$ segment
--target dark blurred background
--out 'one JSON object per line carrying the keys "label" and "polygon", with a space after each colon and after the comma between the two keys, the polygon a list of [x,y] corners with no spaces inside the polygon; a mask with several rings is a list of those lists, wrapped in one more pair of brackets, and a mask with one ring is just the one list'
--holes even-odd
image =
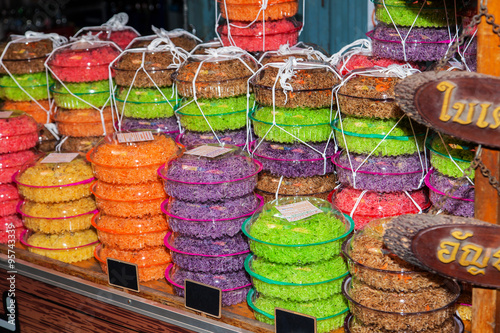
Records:
{"label": "dark blurred background", "polygon": [[116,13],[125,12],[129,15],[128,25],[132,26],[143,35],[152,34],[151,25],[164,28],[168,30],[184,27],[183,0],[116,0],[112,1],[94,0],[0,0],[0,41],[5,39],[11,34],[23,34],[28,30],[43,32],[55,32],[68,37],[72,35],[82,27],[100,25],[105,22]]}

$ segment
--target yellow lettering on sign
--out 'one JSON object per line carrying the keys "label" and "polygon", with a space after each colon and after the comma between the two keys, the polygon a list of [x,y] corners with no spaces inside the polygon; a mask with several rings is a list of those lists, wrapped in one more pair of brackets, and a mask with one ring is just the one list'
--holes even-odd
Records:
{"label": "yellow lettering on sign", "polygon": [[481,108],[481,112],[477,121],[476,124],[479,128],[485,128],[489,126],[489,124],[486,120],[486,117],[488,113],[488,111],[491,106],[491,104],[487,104],[483,103],[484,104],[480,104]]}
{"label": "yellow lettering on sign", "polygon": [[481,274],[485,275],[485,270],[483,269],[479,269],[475,267],[469,267],[467,270],[470,274],[475,275]]}
{"label": "yellow lettering on sign", "polygon": [[472,119],[474,114],[474,110],[477,103],[469,103],[469,109],[467,115],[467,117],[465,121],[461,119],[460,118],[462,114],[465,109],[465,105],[466,104],[457,102],[453,106],[454,109],[457,109],[457,113],[455,115],[452,122],[456,122],[460,124],[466,125],[472,123]]}
{"label": "yellow lettering on sign", "polygon": [[464,240],[468,238],[473,236],[474,234],[470,232],[466,232],[465,234],[461,231],[455,231],[450,234],[455,238],[459,240]]}
{"label": "yellow lettering on sign", "polygon": [[[437,254],[439,261],[446,264],[450,263],[456,260],[456,255],[459,249],[460,245],[460,244],[456,242],[451,242],[445,241],[440,243],[440,249]],[[451,251],[446,247],[451,247],[452,249]],[[447,258],[444,256],[448,256]]]}
{"label": "yellow lettering on sign", "polygon": [[[491,249],[487,250],[482,262],[482,263],[478,262],[478,261],[482,254],[484,249],[480,246],[469,244],[470,245],[463,246],[462,249],[464,252],[461,257],[459,261],[459,265],[466,267],[472,265],[481,268],[485,268],[488,264],[490,257],[491,253]],[[472,261],[467,259],[471,253],[474,253]]]}
{"label": "yellow lettering on sign", "polygon": [[495,258],[499,258],[499,260],[497,260],[494,264],[493,262],[493,267],[495,267],[499,272],[500,270],[500,250],[496,252],[493,256]]}
{"label": "yellow lettering on sign", "polygon": [[500,107],[498,107],[493,111],[492,116],[493,114],[493,119],[495,120],[495,124],[490,125],[490,128],[495,129],[499,127],[500,127]]}
{"label": "yellow lettering on sign", "polygon": [[442,92],[445,92],[445,95],[439,119],[444,122],[450,121],[451,117],[451,116],[447,114],[451,98],[451,95],[453,91],[456,87],[457,86],[448,81],[442,81],[444,82],[440,82],[437,86],[437,89]]}

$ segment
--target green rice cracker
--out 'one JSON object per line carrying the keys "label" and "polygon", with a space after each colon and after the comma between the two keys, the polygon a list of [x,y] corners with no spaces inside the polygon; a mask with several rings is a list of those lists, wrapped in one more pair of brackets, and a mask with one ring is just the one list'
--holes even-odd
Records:
{"label": "green rice cracker", "polygon": [[197,99],[198,104],[192,99],[184,99],[176,112],[179,116],[180,123],[187,130],[198,132],[204,132],[234,130],[242,128],[246,126],[247,105],[252,108],[254,104],[254,98],[252,94],[247,104],[247,96],[239,96],[217,99]]}
{"label": "green rice cracker", "polygon": [[[12,76],[4,75],[0,76],[0,96],[4,99],[15,101],[28,101],[32,100],[31,97],[37,100],[44,100],[49,98],[48,94],[47,83],[52,84],[53,80],[50,76],[47,82],[47,75],[43,72],[29,74],[13,75]],[[26,92],[19,88],[18,84],[23,88]]]}
{"label": "green rice cracker", "polygon": [[[317,198],[296,196],[280,198],[267,203],[249,218],[245,222],[242,228],[249,241],[251,251],[257,256],[275,263],[301,265],[330,259],[339,254],[342,241],[353,229],[353,223],[351,218],[333,209],[328,201]],[[284,215],[284,210],[289,210],[293,214],[298,213],[293,216]]]}
{"label": "green rice cracker", "polygon": [[[373,155],[378,156],[394,156],[414,154],[424,149],[425,128],[413,121],[410,125],[410,120],[406,117],[400,121],[397,119],[383,119],[344,117],[341,123],[338,118],[332,124],[338,144],[343,149],[348,148],[351,153],[365,154],[369,154],[374,151]],[[412,129],[412,125],[415,132],[414,136]]]}
{"label": "green rice cracker", "polygon": [[[450,137],[446,135],[441,135],[442,139],[437,135],[427,140],[426,145],[431,152],[431,164],[436,170],[445,175],[450,177],[457,178],[463,177],[463,170],[466,170],[470,165],[472,160],[474,159],[476,146],[468,142]],[[473,169],[469,177],[472,181],[475,176],[475,171]]]}
{"label": "green rice cracker", "polygon": [[120,87],[115,96],[118,112],[127,117],[145,119],[162,118],[166,118],[174,116],[174,109],[179,100],[175,98],[172,87],[163,87],[159,90],[156,88],[140,88]]}
{"label": "green rice cracker", "polygon": [[245,262],[245,268],[252,278],[253,283],[255,290],[264,296],[280,298],[285,300],[301,302],[328,298],[341,292],[342,279],[348,274],[348,268],[342,257],[339,256],[332,259],[304,265],[293,265],[273,263],[266,260],[249,255]]}
{"label": "green rice cracker", "polygon": [[[267,141],[286,143],[298,142],[298,139],[307,142],[320,142],[327,141],[333,130],[329,127],[330,119],[330,112],[336,112],[328,108],[322,109],[296,108],[297,109],[277,108],[273,111],[273,107],[260,107],[254,112],[250,112],[250,118],[253,122],[253,127],[256,135]],[[281,127],[273,126],[274,123]]]}
{"label": "green rice cracker", "polygon": [[247,295],[247,302],[254,312],[256,319],[263,322],[274,325],[274,308],[281,308],[316,317],[317,319],[317,333],[325,333],[342,327],[349,310],[347,303],[342,294],[337,294],[329,298],[317,301],[309,302],[295,302],[264,296],[256,293],[252,288]]}
{"label": "green rice cracker", "polygon": [[[108,80],[101,80],[103,81],[85,82],[74,83],[66,82],[65,85],[67,89],[58,82],[50,87],[50,91],[51,91],[57,106],[67,109],[85,109],[90,108],[93,106],[99,108],[105,105],[110,105],[110,89]],[[72,96],[73,93],[77,97]],[[81,101],[80,99],[84,100],[85,102]]]}

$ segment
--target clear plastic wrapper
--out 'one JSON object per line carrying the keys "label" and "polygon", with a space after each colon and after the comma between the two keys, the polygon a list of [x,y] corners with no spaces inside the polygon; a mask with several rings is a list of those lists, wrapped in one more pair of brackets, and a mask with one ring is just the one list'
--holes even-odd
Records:
{"label": "clear plastic wrapper", "polygon": [[92,225],[97,231],[100,242],[106,246],[113,248],[124,250],[140,250],[144,248],[157,247],[162,247],[165,236],[169,227],[164,216],[162,215],[147,216],[143,218],[125,218],[101,214],[97,214],[92,217]]}
{"label": "clear plastic wrapper", "polygon": [[14,180],[18,186],[19,192],[24,198],[33,201],[47,203],[52,203],[75,200],[91,196],[89,185],[93,178],[92,169],[89,163],[81,156],[76,156],[71,162],[49,163],[41,163],[46,156],[44,155],[32,165],[14,176]]}
{"label": "clear plastic wrapper", "polygon": [[14,110],[22,111],[28,114],[33,117],[38,124],[45,124],[50,120],[51,116],[46,110],[50,110],[49,100],[27,101],[18,102],[12,101],[7,100],[2,103],[0,107],[3,111],[9,111],[7,110],[16,111]]}
{"label": "clear plastic wrapper", "polygon": [[252,288],[247,296],[247,303],[254,312],[255,319],[274,326],[274,308],[281,308],[304,314],[316,317],[317,333],[326,333],[341,328],[348,313],[349,309],[347,303],[341,295],[337,294],[333,297],[321,301],[303,302],[298,302],[288,301],[277,298],[267,297],[259,294]]}
{"label": "clear plastic wrapper", "polygon": [[332,124],[339,147],[345,149],[347,145],[350,152],[358,154],[373,154],[373,156],[395,156],[409,154],[413,154],[425,150],[424,143],[425,132],[423,127],[406,118],[402,119],[386,119],[356,118],[349,117],[341,119],[342,125],[337,118]]}
{"label": "clear plastic wrapper", "polygon": [[59,234],[50,234],[34,233],[30,231],[24,232],[21,238],[21,243],[26,246],[30,252],[44,256],[67,263],[72,263],[87,260],[92,258],[94,250],[97,245],[98,241],[96,232],[90,229],[85,231],[70,232]]}
{"label": "clear plastic wrapper", "polygon": [[127,47],[126,49],[146,47],[151,43],[151,41],[159,37],[168,39],[172,44],[181,49],[187,52],[191,52],[202,40],[187,31],[183,29],[178,28],[168,31],[162,28],[157,28],[153,26],[152,29],[155,33],[155,35],[144,36],[135,38]]}
{"label": "clear plastic wrapper", "polygon": [[319,195],[320,198],[326,199],[328,193],[334,189],[336,185],[336,178],[333,173],[329,174],[309,177],[304,177],[290,178],[272,175],[266,172],[260,173],[257,185],[257,189],[274,195],[279,189],[278,196],[304,196]]}
{"label": "clear plastic wrapper", "polygon": [[239,233],[231,237],[225,237],[217,239],[198,239],[185,236],[178,234],[168,233],[165,239],[165,246],[171,251],[172,257],[172,261],[181,268],[191,271],[213,273],[221,273],[238,271],[243,270],[245,257],[249,253],[247,240]]}
{"label": "clear plastic wrapper", "polygon": [[[276,193],[273,193],[256,189],[255,193],[262,196],[264,200],[265,204],[276,199]],[[330,191],[326,191],[326,192],[317,193],[305,194],[301,194],[303,195],[311,197],[319,198],[320,199],[327,200],[328,197],[331,192]],[[278,194],[278,198],[296,196],[294,195],[290,195]]]}
{"label": "clear plastic wrapper", "polygon": [[224,46],[233,45],[239,47],[247,51],[252,52],[276,50],[283,44],[293,45],[297,43],[302,24],[293,18],[286,18],[273,21],[266,21],[264,26],[262,21],[256,21],[248,27],[248,22],[236,21],[230,21],[231,26],[229,30],[227,23],[217,27],[217,31]]}
{"label": "clear plastic wrapper", "polygon": [[0,73],[6,73],[5,67],[11,74],[23,74],[43,72],[45,71],[44,63],[48,55],[52,52],[53,48],[67,41],[66,39],[55,34],[41,34],[28,31],[24,36],[14,35],[11,36],[11,41],[6,45],[6,49],[4,51],[0,46],[0,55],[2,55],[0,62]]}
{"label": "clear plastic wrapper", "polygon": [[22,215],[24,223],[27,228],[36,232],[50,234],[57,234],[85,230],[90,228],[92,216],[98,211],[94,199],[90,197],[72,201],[57,203],[39,203],[32,201],[24,201],[19,204],[16,211]]}
{"label": "clear plastic wrapper", "polygon": [[34,74],[8,75],[0,75],[0,97],[7,100],[14,101],[31,101],[32,99],[39,100],[44,100],[49,98],[49,94],[47,88],[53,81],[49,76],[48,81],[45,73],[32,73]]}
{"label": "clear plastic wrapper", "polygon": [[285,143],[293,143],[301,141],[306,142],[322,142],[326,141],[331,137],[332,131],[330,125],[331,114],[331,109],[319,109],[315,110],[298,108],[297,109],[277,108],[274,110],[270,107],[262,107],[250,112],[249,117],[252,121],[255,134],[264,140],[269,141]]}
{"label": "clear plastic wrapper", "polygon": [[[371,0],[375,5],[375,17],[377,21],[398,26],[417,27],[445,27],[455,25],[455,20],[456,16],[454,10],[454,1],[440,1],[410,2],[403,0]],[[461,6],[460,1],[456,5]]]}
{"label": "clear plastic wrapper", "polygon": [[271,20],[277,20],[294,16],[297,12],[299,7],[298,0],[268,0],[265,10],[261,1],[257,0],[217,0],[222,17],[229,20],[244,21],[252,22],[257,19],[262,19],[266,21]]}
{"label": "clear plastic wrapper", "polygon": [[[61,135],[76,137],[101,136],[104,135],[103,126],[108,134],[114,132],[113,119],[111,107],[107,107],[102,110],[102,118],[101,116],[101,112],[91,108],[87,109],[78,109],[74,110],[70,109],[58,109],[54,115],[54,119],[58,127],[58,130]],[[103,119],[104,121],[104,127],[103,125]]]}
{"label": "clear plastic wrapper", "polygon": [[36,121],[29,115],[20,111],[3,111],[12,113],[6,114],[6,118],[0,118],[0,153],[11,153],[29,149],[35,147],[38,140],[38,129]]}
{"label": "clear plastic wrapper", "polygon": [[14,184],[0,184],[0,217],[2,217],[15,214],[17,205],[20,200],[18,192]]}
{"label": "clear plastic wrapper", "polygon": [[183,128],[189,131],[202,132],[224,131],[240,129],[246,127],[246,121],[247,105],[254,105],[253,96],[250,96],[247,103],[247,95],[217,99],[200,99],[183,101],[176,109],[176,113]]}
{"label": "clear plastic wrapper", "polygon": [[176,138],[179,133],[179,128],[178,123],[176,117],[158,118],[145,119],[141,119],[130,117],[123,117],[121,121],[121,130],[126,131],[149,130],[162,132],[164,134],[171,137]]}
{"label": "clear plastic wrapper", "polygon": [[[22,220],[20,219],[18,214],[13,214],[15,215],[11,215],[0,217],[0,244],[8,244],[10,239],[12,243],[12,237],[13,237],[16,242],[20,240],[23,233],[27,230],[23,225]],[[9,235],[15,235],[13,236],[8,237]]]}
{"label": "clear plastic wrapper", "polygon": [[0,184],[5,184],[13,182],[12,176],[23,168],[24,165],[30,164],[39,157],[39,153],[32,149],[12,153],[2,154],[0,156]]}
{"label": "clear plastic wrapper", "polygon": [[377,289],[373,289],[366,285],[357,283],[349,277],[344,280],[343,289],[343,294],[348,300],[351,313],[359,320],[365,324],[372,325],[381,330],[400,331],[408,330],[417,332],[426,329],[430,329],[442,325],[447,319],[452,318],[455,311],[455,303],[460,294],[460,286],[455,282],[447,279],[441,288],[431,288],[415,293],[383,292]]}
{"label": "clear plastic wrapper", "polygon": [[169,218],[169,226],[173,232],[181,234],[186,236],[198,238],[210,238],[215,239],[228,236],[230,237],[234,236],[241,231],[241,227],[248,216],[254,213],[258,208],[264,204],[262,197],[251,194],[240,198],[220,201],[212,204],[205,204],[193,203],[172,198],[162,203],[162,210]]}
{"label": "clear plastic wrapper", "polygon": [[326,55],[321,51],[312,46],[300,42],[292,46],[287,44],[281,45],[278,50],[274,51],[270,51],[263,53],[259,60],[259,63],[264,66],[268,63],[285,62],[290,58],[293,57],[298,61],[327,61]]}
{"label": "clear plastic wrapper", "polygon": [[86,153],[92,149],[99,141],[104,138],[100,136],[94,136],[92,137],[65,137],[61,142],[60,146],[61,152],[75,152]]}
{"label": "clear plastic wrapper", "polygon": [[126,117],[146,119],[163,118],[168,117],[172,118],[174,115],[174,108],[180,101],[180,99],[176,99],[171,87],[166,87],[158,89],[154,88],[139,88],[119,87],[116,93],[115,98],[118,113]]}
{"label": "clear plastic wrapper", "polygon": [[204,43],[199,44],[190,51],[190,55],[200,54],[203,55],[208,54],[206,50],[212,49],[216,49],[224,46],[222,44],[218,39],[214,39],[214,40]]}
{"label": "clear plastic wrapper", "polygon": [[213,143],[218,143],[218,140],[223,143],[237,146],[241,147],[245,145],[247,137],[247,132],[246,128],[242,129],[228,131],[211,133],[203,133],[188,131],[183,132],[176,137],[176,142],[181,144],[185,146],[192,146]]}
{"label": "clear plastic wrapper", "polygon": [[[339,254],[342,240],[353,230],[354,225],[349,217],[332,208],[331,204],[327,201],[315,198],[298,196],[298,197],[281,198],[266,204],[250,218],[245,222],[242,228],[243,232],[249,239],[250,248],[255,255],[272,262],[284,264],[293,264],[298,265],[312,263],[333,258]],[[315,214],[294,222],[289,222],[276,207],[302,202],[307,201],[316,210]]]}
{"label": "clear plastic wrapper", "polygon": [[[441,206],[437,208],[443,211],[447,214],[474,218],[474,199],[475,187],[466,180],[461,180],[443,175],[433,169],[431,169],[427,175],[425,181],[426,186],[430,189],[430,200],[435,204],[441,202]],[[439,201],[446,195],[448,196],[443,202]],[[451,191],[454,187],[455,191]]]}
{"label": "clear plastic wrapper", "polygon": [[377,219],[369,223],[361,230],[345,241],[342,246],[342,252],[348,263],[350,272],[354,279],[375,289],[396,292],[410,293],[414,291],[427,290],[441,286],[444,282],[444,278],[420,269],[406,262],[390,252],[385,245],[383,241],[383,237],[387,223],[392,218]]}
{"label": "clear plastic wrapper", "polygon": [[262,163],[264,171],[276,176],[282,176],[290,178],[299,177],[311,177],[320,175],[331,174],[334,170],[334,166],[329,162],[334,153],[334,143],[306,143],[308,144],[299,143],[283,145],[257,139],[257,141],[253,142],[250,147],[253,156]]}
{"label": "clear plastic wrapper", "polygon": [[423,181],[429,165],[425,155],[423,153],[410,155],[386,156],[371,156],[360,154],[347,154],[346,151],[340,151],[336,155],[330,159],[337,168],[337,176],[340,183],[359,189],[383,192],[406,191],[416,190],[424,186]]}
{"label": "clear plastic wrapper", "polygon": [[108,66],[121,52],[119,48],[113,43],[95,40],[85,37],[54,50],[47,60],[47,67],[58,81],[66,82],[84,82],[108,80],[110,74]]}
{"label": "clear plastic wrapper", "polygon": [[221,289],[221,306],[228,306],[241,303],[246,299],[247,294],[251,287],[251,283],[244,270],[225,273],[215,273],[197,272],[186,270],[176,265],[170,264],[165,273],[165,277],[170,284],[172,284],[175,292],[178,296],[184,297],[184,281],[187,279],[215,287]]}
{"label": "clear plastic wrapper", "polygon": [[356,230],[361,229],[368,222],[374,219],[385,217],[389,217],[406,214],[417,214],[427,209],[431,205],[425,188],[416,191],[380,192],[362,190],[358,190],[348,186],[342,186],[333,193],[331,202],[338,207],[341,212],[348,214],[353,218]]}
{"label": "clear plastic wrapper", "polygon": [[[444,135],[437,135],[426,140],[426,147],[430,150],[431,154],[430,160],[432,165],[436,170],[444,175],[454,178],[459,178],[464,176],[463,171],[469,167],[475,155],[476,149],[475,145],[467,142]],[[475,177],[475,170],[472,170],[471,174],[467,175],[473,181]]]}
{"label": "clear plastic wrapper", "polygon": [[212,54],[204,55],[193,55],[188,58],[173,75],[172,77],[177,86],[179,95],[186,97],[194,97],[194,92],[197,98],[204,98],[208,99],[229,97],[247,94],[247,81],[258,68],[257,61],[247,53],[240,49],[228,48],[221,48],[219,49],[214,49]]}
{"label": "clear plastic wrapper", "polygon": [[436,61],[441,59],[446,53],[452,41],[450,37],[448,28],[413,28],[408,35],[409,28],[398,28],[401,36],[408,36],[405,43],[403,44],[400,36],[394,27],[382,24],[378,24],[375,29],[366,34],[372,40],[373,54],[377,56],[408,61]]}
{"label": "clear plastic wrapper", "polygon": [[129,142],[120,142],[118,135],[135,132],[118,132],[108,135],[87,154],[87,158],[92,164],[94,175],[100,180],[104,182],[118,184],[137,184],[159,180],[157,172],[158,168],[180,153],[180,149],[172,138],[166,137],[160,134],[153,134],[154,139],[149,141]]}
{"label": "clear plastic wrapper", "polygon": [[[340,82],[340,76],[335,73],[334,69],[323,63],[297,61],[294,59],[289,59],[284,63],[278,63],[268,64],[255,75],[250,81],[253,87],[256,101],[261,105],[292,108],[321,108],[330,107],[332,103],[332,93],[334,86]],[[293,75],[288,77],[289,71],[292,71]]]}
{"label": "clear plastic wrapper", "polygon": [[164,246],[152,247],[139,250],[121,250],[100,244],[95,248],[94,256],[101,266],[104,273],[107,274],[107,258],[110,258],[120,260],[134,264],[137,264],[138,268],[139,282],[145,282],[154,280],[158,280],[164,277],[164,273],[171,261],[171,256]]}
{"label": "clear plastic wrapper", "polygon": [[91,192],[95,195],[97,206],[100,212],[109,215],[120,217],[144,217],[148,215],[158,215],[162,213],[161,208],[161,204],[166,198],[161,181],[155,181],[130,185],[112,184],[103,182],[99,180],[91,185]]}
{"label": "clear plastic wrapper", "polygon": [[65,83],[66,88],[59,82],[51,86],[50,90],[53,96],[56,106],[67,109],[87,109],[93,107],[100,108],[106,105],[111,106],[110,98],[109,81],[101,80],[102,81],[70,83]]}
{"label": "clear plastic wrapper", "polygon": [[268,297],[273,297],[294,302],[311,302],[332,297],[341,292],[341,285],[344,277],[348,275],[348,271],[347,266],[341,256],[311,264],[301,265],[293,265],[273,263],[249,254],[245,261],[245,269],[252,278],[252,282],[253,286],[257,292]]}
{"label": "clear plastic wrapper", "polygon": [[[262,169],[261,164],[253,159],[239,147],[228,145],[222,147],[215,144],[209,144],[202,146],[189,147],[182,157],[173,160],[168,163],[168,169],[161,167],[157,173],[163,178],[166,192],[172,197],[192,202],[205,202],[210,201],[215,202],[219,200],[241,197],[252,192],[256,185],[258,172]],[[191,153],[206,149],[218,152],[223,154],[214,157],[199,156]]]}

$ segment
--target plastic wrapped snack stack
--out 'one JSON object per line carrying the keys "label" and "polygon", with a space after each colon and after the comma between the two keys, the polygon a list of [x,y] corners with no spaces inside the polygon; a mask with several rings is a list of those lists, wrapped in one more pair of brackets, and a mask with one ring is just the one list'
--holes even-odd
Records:
{"label": "plastic wrapped snack stack", "polygon": [[138,265],[139,280],[142,282],[161,279],[171,259],[163,243],[168,230],[168,223],[161,209],[161,204],[167,197],[156,170],[180,153],[180,149],[173,139],[155,131],[122,131],[109,134],[87,153],[87,159],[92,165],[93,173],[98,180],[90,186],[95,197],[99,212],[93,216],[91,222],[97,231],[98,237],[102,244],[96,248],[94,255],[100,264],[104,272],[107,272],[106,257],[126,261]]}
{"label": "plastic wrapped snack stack", "polygon": [[216,49],[206,49],[207,54],[201,55],[195,54],[190,56],[173,76],[178,92],[182,99],[176,110],[184,134],[179,137],[179,142],[184,145],[193,144],[211,143],[244,145],[247,138],[247,108],[254,108],[253,95],[250,90],[247,97],[247,81],[255,72],[258,68],[258,62],[249,54],[241,49],[234,47],[225,47]]}
{"label": "plastic wrapped snack stack", "polygon": [[[129,45],[125,49],[135,48],[139,48],[148,46],[153,39],[160,38],[168,39],[176,47],[189,53],[191,53],[196,47],[202,43],[201,39],[185,30],[179,28],[168,31],[162,28],[159,28],[152,26],[152,30],[156,34],[152,35],[138,37],[131,41]],[[218,47],[222,46],[219,42],[218,46],[209,46],[212,47]]]}
{"label": "plastic wrapped snack stack", "polygon": [[252,279],[253,290],[248,294],[247,301],[254,312],[257,320],[272,324],[274,309],[278,307],[317,317],[317,332],[329,332],[341,327],[348,312],[347,303],[341,293],[342,279],[348,275],[348,268],[340,254],[340,247],[343,241],[353,230],[354,224],[351,218],[337,210],[327,201],[312,197],[293,196],[295,197],[280,198],[267,203],[249,218],[245,222],[242,228],[244,233],[249,239],[251,254],[246,258],[245,268]]}

